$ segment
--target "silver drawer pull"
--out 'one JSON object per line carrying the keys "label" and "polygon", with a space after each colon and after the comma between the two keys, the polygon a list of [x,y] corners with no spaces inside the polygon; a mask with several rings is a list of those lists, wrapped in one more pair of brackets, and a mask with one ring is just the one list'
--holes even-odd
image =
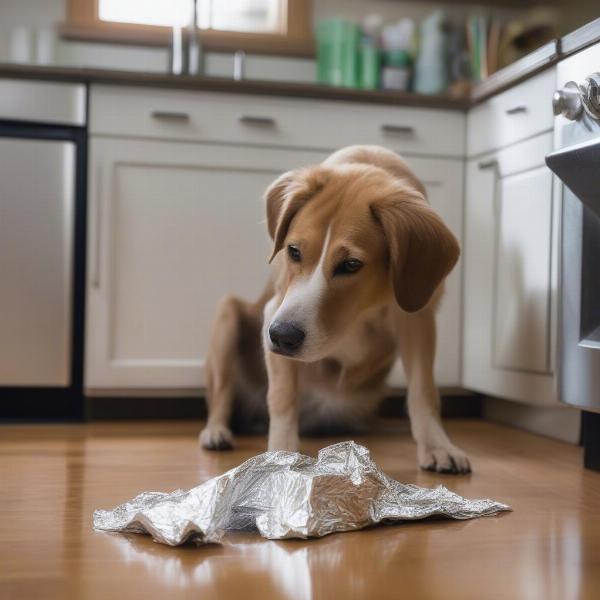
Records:
{"label": "silver drawer pull", "polygon": [[495,168],[499,167],[498,166],[498,161],[495,159],[491,159],[493,160],[479,162],[478,165],[479,170],[487,170]]}
{"label": "silver drawer pull", "polygon": [[519,105],[512,108],[510,108],[505,111],[507,115],[513,115],[527,112],[527,107],[523,105]]}
{"label": "silver drawer pull", "polygon": [[250,115],[243,115],[239,117],[239,122],[246,125],[251,125],[265,127],[274,127],[276,124],[276,120],[271,117],[258,116]]}
{"label": "silver drawer pull", "polygon": [[414,135],[415,131],[414,127],[410,126],[400,125],[383,124],[380,129],[385,133],[397,134],[410,135]]}
{"label": "silver drawer pull", "polygon": [[151,113],[151,117],[158,120],[178,122],[189,122],[190,118],[189,114],[182,112],[160,111],[154,111]]}

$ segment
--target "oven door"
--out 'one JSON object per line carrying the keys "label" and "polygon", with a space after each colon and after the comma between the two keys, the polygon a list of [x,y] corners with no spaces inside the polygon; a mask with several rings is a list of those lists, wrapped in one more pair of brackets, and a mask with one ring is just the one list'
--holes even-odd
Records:
{"label": "oven door", "polygon": [[588,411],[600,412],[600,127],[587,118],[585,122],[565,124],[562,133],[562,148],[547,156],[546,162],[550,168],[565,184],[562,206],[560,276],[559,341],[558,389],[561,401]]}

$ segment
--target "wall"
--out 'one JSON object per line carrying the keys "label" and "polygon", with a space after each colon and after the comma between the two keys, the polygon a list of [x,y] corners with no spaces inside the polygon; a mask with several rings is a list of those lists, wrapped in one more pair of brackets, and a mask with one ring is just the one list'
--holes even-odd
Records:
{"label": "wall", "polygon": [[[56,57],[58,64],[159,72],[165,71],[167,63],[167,50],[162,48],[138,47],[63,41],[58,39]],[[314,21],[335,17],[341,17],[359,22],[368,14],[376,13],[382,15],[385,20],[391,22],[407,17],[420,21],[440,5],[434,2],[385,0],[314,0]],[[64,21],[66,0],[0,0],[0,62],[9,60],[10,34],[15,27],[24,26],[34,29],[41,28],[50,29],[54,24]],[[252,78],[312,82],[315,78],[315,65],[313,60],[282,57],[249,56],[246,69],[247,77]],[[600,15],[595,3],[584,0],[560,0],[559,5],[564,17],[560,21],[565,33]],[[515,10],[503,8],[478,8],[471,5],[462,5],[445,2],[442,6],[451,19],[461,19],[469,12],[474,10],[506,17],[516,14]],[[226,54],[208,54],[206,61],[206,70],[209,75],[230,77],[233,69],[233,56]]]}
{"label": "wall", "polygon": [[[161,72],[167,68],[167,50],[162,48],[152,48],[73,42],[58,40],[57,44],[56,59],[59,64],[66,65]],[[0,0],[0,62],[9,60],[10,33],[15,27],[24,26],[31,28],[50,28],[56,23],[64,21],[66,0]],[[314,21],[337,16],[359,21],[366,15],[373,13],[381,14],[386,21],[394,21],[404,17],[409,17],[419,21],[436,9],[437,4],[428,2],[401,2],[389,0],[314,0]],[[248,56],[246,73],[249,78],[311,82],[315,80],[315,65],[313,60],[281,57]],[[206,74],[217,76],[232,76],[233,60],[231,54],[210,54],[206,57]],[[445,8],[451,17],[460,17],[473,8],[445,4]]]}

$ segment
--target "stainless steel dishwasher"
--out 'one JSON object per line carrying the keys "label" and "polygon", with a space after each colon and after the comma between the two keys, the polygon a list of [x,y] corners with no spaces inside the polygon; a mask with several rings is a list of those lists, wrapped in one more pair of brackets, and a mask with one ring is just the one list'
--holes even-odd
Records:
{"label": "stainless steel dishwasher", "polygon": [[82,374],[85,241],[86,107],[86,90],[83,84],[10,80],[0,80],[0,418],[78,418],[82,416]]}

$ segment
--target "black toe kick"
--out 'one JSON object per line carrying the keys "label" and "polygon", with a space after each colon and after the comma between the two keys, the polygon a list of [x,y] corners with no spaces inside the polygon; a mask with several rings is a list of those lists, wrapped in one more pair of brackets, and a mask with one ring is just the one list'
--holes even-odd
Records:
{"label": "black toe kick", "polygon": [[600,414],[584,411],[582,411],[582,422],[581,435],[582,445],[584,449],[584,466],[589,469],[600,471]]}

